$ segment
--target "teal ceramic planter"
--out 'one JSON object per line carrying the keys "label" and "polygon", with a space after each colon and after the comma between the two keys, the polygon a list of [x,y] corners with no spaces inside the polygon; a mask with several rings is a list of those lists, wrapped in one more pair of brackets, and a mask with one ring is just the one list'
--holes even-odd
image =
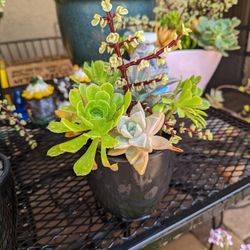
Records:
{"label": "teal ceramic planter", "polygon": [[[59,23],[63,39],[67,50],[73,58],[74,63],[81,64],[85,61],[88,61],[100,59],[105,59],[105,55],[100,55],[98,51],[101,42],[105,39],[107,32],[105,32],[99,27],[91,27],[91,21],[95,13],[102,13],[100,5],[101,0],[56,0],[56,4]],[[115,10],[117,5],[121,5],[125,7],[129,10],[129,15],[134,16],[140,14],[146,15],[151,18],[153,17],[154,0],[113,0],[112,3]]]}

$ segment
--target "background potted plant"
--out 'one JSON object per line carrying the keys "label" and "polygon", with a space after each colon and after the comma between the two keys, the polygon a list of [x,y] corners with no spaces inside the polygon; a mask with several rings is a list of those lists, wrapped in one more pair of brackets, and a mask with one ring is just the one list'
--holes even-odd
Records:
{"label": "background potted plant", "polygon": [[[204,90],[219,64],[222,56],[228,56],[227,51],[239,49],[238,42],[239,31],[235,29],[241,22],[236,18],[229,19],[222,16],[226,12],[235,4],[237,4],[237,0],[233,1],[223,0],[225,1],[209,1],[205,0],[191,1],[193,0],[183,1],[159,0],[157,6],[154,10],[156,14],[155,31],[157,35],[155,42],[158,47],[163,47],[177,35],[181,30],[183,24],[192,30],[191,36],[182,36],[181,49],[167,53],[166,57],[169,68],[169,76],[178,79],[187,78],[193,75],[200,75],[202,78],[199,85]],[[130,20],[128,28],[136,26],[142,22],[142,18],[138,17]],[[171,86],[174,89],[176,85]],[[152,25],[149,21],[148,23]]]}
{"label": "background potted plant", "polygon": [[[104,59],[106,56],[98,54],[99,43],[105,38],[107,34],[102,30],[96,31],[92,31],[90,23],[95,12],[100,9],[99,5],[100,1],[98,0],[56,0],[56,4],[59,23],[62,35],[66,49],[69,51],[73,59],[74,63],[81,65],[85,61],[89,61],[95,59]],[[138,13],[144,14],[148,16],[153,20],[153,14],[152,10],[154,7],[154,0],[139,0],[135,1],[131,0],[114,0],[114,5],[118,6],[121,2],[125,7],[129,8],[132,16],[136,15]]]}
{"label": "background potted plant", "polygon": [[[200,77],[192,77],[186,80],[180,81],[175,91],[170,92],[167,83],[167,77],[160,67],[165,64],[165,60],[161,56],[168,48],[178,47],[181,36],[187,32],[183,26],[183,32],[166,46],[151,53],[146,56],[125,60],[123,56],[125,51],[125,47],[131,46],[136,48],[143,39],[143,32],[138,32],[125,38],[121,42],[116,27],[120,26],[121,17],[128,13],[127,9],[121,6],[113,7],[109,0],[102,0],[101,5],[105,15],[95,14],[91,24],[94,26],[100,25],[108,28],[110,32],[99,48],[100,53],[108,52],[110,55],[109,62],[97,61],[84,65],[85,72],[92,83],[80,84],[69,93],[70,104],[55,112],[61,121],[51,122],[47,129],[55,133],[64,133],[66,137],[71,139],[53,147],[48,151],[48,155],[54,157],[66,153],[75,153],[80,152],[79,159],[74,165],[74,171],[79,176],[88,176],[89,183],[97,199],[103,206],[116,215],[128,219],[136,219],[148,214],[167,192],[172,173],[174,162],[174,151],[181,152],[182,150],[174,146],[181,140],[180,134],[186,133],[190,136],[196,135],[203,139],[213,139],[209,130],[202,131],[206,126],[205,111],[209,106],[208,102],[201,97],[202,91],[197,87]],[[177,118],[188,118],[191,122],[191,126],[187,127],[185,123],[177,124]],[[154,60],[159,68],[152,63]]]}

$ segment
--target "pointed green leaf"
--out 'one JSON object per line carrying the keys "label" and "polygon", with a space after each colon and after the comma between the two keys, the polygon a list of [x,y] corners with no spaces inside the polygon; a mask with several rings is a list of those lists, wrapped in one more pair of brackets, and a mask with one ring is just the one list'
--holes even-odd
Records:
{"label": "pointed green leaf", "polygon": [[91,129],[93,128],[93,124],[85,118],[86,114],[85,115],[84,107],[82,102],[80,102],[79,104],[78,102],[77,110],[77,114],[81,120],[85,125],[87,128]]}
{"label": "pointed green leaf", "polygon": [[65,126],[65,125],[60,122],[54,122],[54,121],[50,123],[47,128],[52,132],[55,133],[63,133],[71,131],[70,129]]}
{"label": "pointed green leaf", "polygon": [[71,122],[66,119],[62,118],[61,121],[65,127],[67,127],[70,131],[77,132],[82,132],[87,130],[90,129],[82,124],[78,124]]}
{"label": "pointed green leaf", "polygon": [[77,108],[77,105],[80,101],[81,103],[81,97],[80,93],[78,89],[73,89],[71,90],[70,91],[69,96],[69,100],[71,104],[74,108]]}
{"label": "pointed green leaf", "polygon": [[91,144],[85,153],[74,165],[74,172],[75,172],[77,176],[83,176],[88,175],[91,171],[93,167],[94,163],[94,161],[98,144],[99,144],[99,139],[94,139]]}
{"label": "pointed green leaf", "polygon": [[114,148],[119,142],[117,139],[107,134],[108,135],[103,136],[102,139],[102,146],[105,148]]}
{"label": "pointed green leaf", "polygon": [[56,145],[54,146],[48,150],[47,155],[47,156],[54,157],[58,156],[64,153],[64,152],[65,151],[61,150],[59,145]]}
{"label": "pointed green leaf", "polygon": [[124,111],[122,112],[126,112],[130,105],[132,100],[132,95],[130,91],[127,91],[124,97]]}
{"label": "pointed green leaf", "polygon": [[92,84],[88,86],[86,90],[87,99],[88,101],[93,100],[95,99],[95,95],[98,90],[100,90],[100,87],[99,86],[95,84]]}
{"label": "pointed green leaf", "polygon": [[109,93],[110,96],[112,96],[114,92],[114,90],[113,86],[109,83],[105,83],[101,85],[101,89]]}
{"label": "pointed green leaf", "polygon": [[104,100],[108,103],[110,103],[110,95],[106,92],[102,90],[103,91],[98,91],[95,96],[95,100]]}
{"label": "pointed green leaf", "polygon": [[89,138],[87,136],[83,135],[79,136],[71,140],[61,144],[59,144],[59,147],[62,151],[71,153],[75,153],[81,149],[84,145],[86,145],[87,142]]}

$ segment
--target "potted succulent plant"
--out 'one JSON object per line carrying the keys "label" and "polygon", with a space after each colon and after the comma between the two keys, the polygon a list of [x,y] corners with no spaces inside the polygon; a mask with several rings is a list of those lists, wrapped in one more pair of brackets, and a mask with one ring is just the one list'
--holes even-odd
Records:
{"label": "potted succulent plant", "polygon": [[[196,1],[190,0],[184,1],[178,0],[174,1],[159,0],[156,9],[155,7],[156,19],[154,25],[157,36],[155,40],[157,46],[162,47],[169,43],[181,30],[184,23],[193,33],[189,36],[183,36],[181,42],[181,49],[167,53],[166,57],[169,68],[169,76],[175,78],[186,78],[196,74],[202,77],[199,86],[204,89],[213,75],[219,64],[222,56],[228,56],[227,51],[235,50],[239,49],[238,42],[238,36],[239,32],[235,29],[241,22],[236,18],[223,18],[223,13],[228,11],[238,1],[225,0],[221,1],[211,0],[213,1],[201,0]],[[137,26],[142,22],[142,18],[139,17],[134,19],[130,18],[127,22],[129,27]],[[148,21],[149,26],[146,26],[144,17],[144,27],[145,27],[152,26],[152,22]],[[174,89],[176,85],[171,86]]]}
{"label": "potted succulent plant", "polygon": [[31,118],[34,123],[40,125],[47,125],[50,121],[54,119],[54,112],[56,108],[54,98],[53,99],[54,87],[51,85],[46,83],[42,78],[38,76],[39,77],[33,77],[31,81],[24,91],[22,95],[27,101],[28,109],[30,113]]}
{"label": "potted succulent plant", "polygon": [[[70,53],[73,59],[74,63],[81,65],[85,61],[96,59],[104,59],[106,56],[98,54],[99,43],[104,39],[107,34],[103,30],[97,31],[91,31],[91,27],[90,23],[95,12],[98,8],[100,10],[99,4],[100,0],[56,0],[56,5],[60,28],[61,32],[66,48]],[[116,5],[120,4],[122,2],[126,7],[130,9],[131,15],[135,15],[138,13],[146,14],[151,18],[153,18],[153,14],[152,10],[154,7],[154,0],[139,0],[135,1],[129,0],[115,0],[113,4]]]}
{"label": "potted succulent plant", "polygon": [[[102,0],[101,5],[105,15],[95,14],[92,23],[93,27],[99,24],[103,27],[108,27],[109,33],[99,48],[100,53],[108,52],[110,57],[108,62],[97,61],[84,65],[84,70],[91,82],[79,85],[70,91],[69,98],[70,104],[55,112],[61,121],[52,121],[47,128],[54,133],[65,133],[66,137],[71,139],[52,147],[48,152],[49,156],[55,157],[65,153],[79,153],[79,158],[74,165],[74,172],[79,176],[88,176],[89,183],[98,201],[107,209],[116,215],[128,219],[137,219],[150,213],[153,208],[162,198],[168,190],[174,164],[174,151],[181,152],[183,151],[175,146],[181,139],[180,134],[186,133],[190,136],[196,135],[203,139],[213,139],[210,131],[206,130],[205,111],[209,106],[208,102],[201,97],[202,91],[197,87],[200,77],[193,77],[180,81],[175,91],[169,91],[168,82],[164,67],[165,61],[162,54],[170,48],[177,47],[182,35],[187,33],[183,26],[183,32],[166,46],[153,52],[148,55],[128,60],[124,60],[125,47],[131,46],[135,48],[143,41],[143,32],[137,32],[120,41],[120,36],[116,28],[120,25],[121,17],[127,14],[128,10],[121,6],[113,7],[109,0]],[[177,121],[178,117],[191,119],[191,127]]]}

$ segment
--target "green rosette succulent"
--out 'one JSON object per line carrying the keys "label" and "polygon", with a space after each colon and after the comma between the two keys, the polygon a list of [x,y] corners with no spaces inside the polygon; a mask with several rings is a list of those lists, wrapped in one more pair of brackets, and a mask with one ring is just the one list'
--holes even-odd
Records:
{"label": "green rosette succulent", "polygon": [[236,18],[231,19],[227,18],[215,20],[211,19],[211,20],[205,17],[201,17],[198,24],[195,29],[194,35],[194,39],[198,41],[198,45],[206,49],[215,49],[220,52],[225,56],[228,56],[228,53],[225,51],[230,51],[239,49],[240,47],[238,44],[238,39],[239,31],[235,29],[240,25],[240,20]]}
{"label": "green rosette succulent", "polygon": [[83,69],[85,73],[91,81],[99,85],[101,85],[108,82],[114,85],[120,77],[120,75],[121,75],[119,71],[111,71],[109,65],[109,63],[99,60],[97,61],[92,61],[90,64],[86,62],[85,61]]}
{"label": "green rosette succulent", "polygon": [[78,89],[72,89],[69,95],[70,105],[62,107],[62,109],[56,112],[57,116],[61,118],[60,122],[51,122],[48,127],[51,132],[58,133],[66,133],[65,136],[74,138],[66,142],[56,145],[49,150],[47,154],[52,157],[61,155],[66,152],[71,153],[76,153],[91,139],[91,143],[86,151],[74,165],[74,172],[79,176],[83,176],[88,174],[96,167],[95,158],[98,147],[100,148],[101,158],[103,166],[111,168],[113,170],[118,170],[118,165],[110,165],[107,156],[106,151],[108,148],[112,148],[118,144],[118,140],[110,135],[111,130],[115,128],[120,119],[130,105],[131,99],[131,94],[129,91],[124,95],[114,92],[113,86],[109,83],[105,83],[100,86],[93,84],[89,85],[81,84]]}

